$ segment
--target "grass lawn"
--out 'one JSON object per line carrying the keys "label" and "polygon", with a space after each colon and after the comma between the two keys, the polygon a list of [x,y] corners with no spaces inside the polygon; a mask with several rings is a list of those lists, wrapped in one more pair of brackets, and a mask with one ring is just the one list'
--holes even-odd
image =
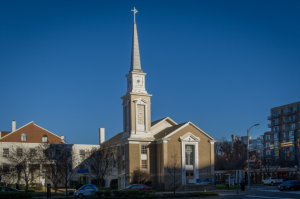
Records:
{"label": "grass lawn", "polygon": [[[216,185],[215,188],[219,190],[225,190],[225,187],[227,191],[228,188],[226,188],[226,185]],[[237,186],[235,186],[231,185],[229,188],[230,190],[234,190],[237,189]],[[238,189],[241,189],[241,186],[238,186]]]}

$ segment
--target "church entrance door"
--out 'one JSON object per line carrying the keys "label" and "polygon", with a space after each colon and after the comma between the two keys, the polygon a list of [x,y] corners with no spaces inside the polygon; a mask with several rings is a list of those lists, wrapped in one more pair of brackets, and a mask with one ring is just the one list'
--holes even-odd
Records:
{"label": "church entrance door", "polygon": [[194,171],[192,170],[186,170],[186,184],[190,183],[189,182],[189,179],[194,179]]}

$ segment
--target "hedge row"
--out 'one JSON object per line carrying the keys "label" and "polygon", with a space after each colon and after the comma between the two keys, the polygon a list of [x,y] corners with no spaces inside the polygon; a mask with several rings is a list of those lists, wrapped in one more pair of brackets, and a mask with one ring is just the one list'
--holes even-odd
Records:
{"label": "hedge row", "polygon": [[0,199],[32,199],[33,195],[32,197],[32,194],[28,193],[24,193],[12,192],[0,192]]}
{"label": "hedge row", "polygon": [[145,198],[156,198],[155,191],[139,190],[101,190],[94,193],[98,198],[109,198],[113,196],[115,197],[113,198],[139,198],[143,196]]}
{"label": "hedge row", "polygon": [[195,192],[193,193],[183,193],[167,194],[163,194],[162,198],[177,198],[192,197],[208,196],[218,196],[219,194],[212,192]]}

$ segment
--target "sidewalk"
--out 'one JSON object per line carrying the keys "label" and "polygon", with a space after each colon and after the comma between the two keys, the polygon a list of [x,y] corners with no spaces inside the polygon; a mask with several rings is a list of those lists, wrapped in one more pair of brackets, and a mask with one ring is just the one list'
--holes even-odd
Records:
{"label": "sidewalk", "polygon": [[238,193],[237,195],[237,190],[213,190],[212,192],[218,193],[220,197],[224,197],[237,196],[241,196],[250,195],[250,191],[241,191],[239,188]]}

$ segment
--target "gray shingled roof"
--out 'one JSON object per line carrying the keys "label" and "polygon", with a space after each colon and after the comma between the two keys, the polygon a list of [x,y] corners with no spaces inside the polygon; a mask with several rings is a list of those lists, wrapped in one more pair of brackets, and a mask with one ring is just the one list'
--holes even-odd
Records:
{"label": "gray shingled roof", "polygon": [[187,123],[189,122],[185,122],[185,123],[180,124],[170,127],[169,127],[154,135],[155,139],[159,139],[164,137],[176,130],[181,127]]}

